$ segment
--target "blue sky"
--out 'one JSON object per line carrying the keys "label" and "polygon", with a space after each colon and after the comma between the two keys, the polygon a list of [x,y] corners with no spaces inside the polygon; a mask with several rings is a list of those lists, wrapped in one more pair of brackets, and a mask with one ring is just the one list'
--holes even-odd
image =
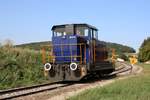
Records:
{"label": "blue sky", "polygon": [[143,40],[150,35],[150,0],[0,0],[0,41],[7,39],[11,39],[17,44],[41,41],[47,41],[51,39],[51,29],[52,25],[56,24],[73,23],[87,23],[96,26],[99,30],[99,39],[105,41],[113,42],[131,46],[138,49]]}

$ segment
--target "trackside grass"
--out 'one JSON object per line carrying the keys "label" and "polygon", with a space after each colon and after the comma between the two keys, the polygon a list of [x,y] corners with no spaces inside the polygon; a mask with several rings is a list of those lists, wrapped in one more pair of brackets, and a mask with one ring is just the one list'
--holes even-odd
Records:
{"label": "trackside grass", "polygon": [[142,64],[138,64],[143,67],[144,71],[140,74],[133,77],[128,78],[124,80],[118,80],[115,82],[111,84],[107,85],[103,87],[99,87],[92,89],[87,90],[81,93],[69,98],[68,100],[150,100],[150,65]]}

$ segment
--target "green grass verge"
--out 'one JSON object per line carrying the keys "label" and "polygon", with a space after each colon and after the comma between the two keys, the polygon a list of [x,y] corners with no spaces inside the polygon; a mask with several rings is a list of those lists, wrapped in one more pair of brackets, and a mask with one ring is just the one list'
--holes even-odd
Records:
{"label": "green grass verge", "polygon": [[139,65],[143,66],[144,70],[143,73],[140,74],[136,76],[128,78],[128,79],[123,80],[119,80],[113,83],[103,87],[99,87],[85,91],[79,94],[69,98],[68,100],[150,100],[150,65],[143,64],[139,64]]}

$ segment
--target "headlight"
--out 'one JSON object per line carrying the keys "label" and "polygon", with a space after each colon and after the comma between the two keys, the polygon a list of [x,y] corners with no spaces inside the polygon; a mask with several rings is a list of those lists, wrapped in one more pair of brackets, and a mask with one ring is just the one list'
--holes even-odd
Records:
{"label": "headlight", "polygon": [[70,69],[74,71],[75,70],[77,69],[77,64],[75,63],[71,63],[70,65]]}
{"label": "headlight", "polygon": [[46,63],[44,66],[44,70],[49,71],[51,68],[51,64],[50,63]]}

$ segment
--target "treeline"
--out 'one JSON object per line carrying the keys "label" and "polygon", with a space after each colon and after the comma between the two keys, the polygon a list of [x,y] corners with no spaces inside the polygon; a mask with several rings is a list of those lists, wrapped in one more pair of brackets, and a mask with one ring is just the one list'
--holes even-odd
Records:
{"label": "treeline", "polygon": [[[135,53],[135,50],[131,47],[119,44],[115,43],[100,41],[103,42],[109,49],[114,48],[118,54],[125,53]],[[50,45],[51,43],[51,41],[46,41],[44,42],[37,42],[25,44],[20,45],[16,45],[16,47],[27,48],[36,50],[40,50],[43,45]]]}
{"label": "treeline", "polygon": [[140,47],[139,51],[138,60],[141,62],[145,62],[150,60],[150,37],[148,37],[148,38],[144,40]]}
{"label": "treeline", "polygon": [[101,41],[105,43],[103,44],[106,44],[107,48],[111,49],[114,48],[117,54],[126,53],[135,53],[136,52],[134,48],[124,45],[116,43],[107,42]]}
{"label": "treeline", "polygon": [[36,50],[41,50],[42,46],[46,45],[50,45],[51,43],[51,41],[46,41],[42,42],[37,42],[29,43],[18,45],[15,46],[17,47],[26,48]]}

